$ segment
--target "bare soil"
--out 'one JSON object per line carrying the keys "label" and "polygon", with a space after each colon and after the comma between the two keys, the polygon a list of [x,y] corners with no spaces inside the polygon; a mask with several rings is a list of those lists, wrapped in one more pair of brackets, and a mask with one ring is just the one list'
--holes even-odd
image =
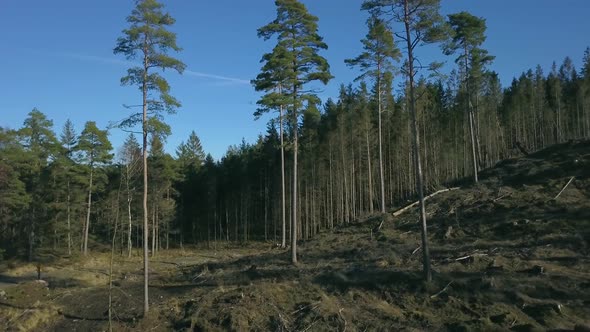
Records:
{"label": "bare soil", "polygon": [[[116,256],[114,279],[114,331],[214,331],[218,330],[253,331],[582,331],[590,325],[590,142],[570,142],[521,158],[507,160],[482,173],[482,179],[478,185],[463,184],[461,189],[440,194],[427,202],[428,226],[434,280],[430,283],[422,282],[420,238],[417,209],[412,209],[394,219],[391,214],[371,216],[323,233],[300,245],[300,263],[296,266],[289,264],[289,252],[270,244],[257,243],[233,248],[221,243],[218,249],[178,250],[164,252],[152,259],[150,289],[152,310],[149,318],[142,318],[142,273],[139,253],[130,259]],[[38,282],[36,266],[14,264],[0,268],[0,330],[17,331],[99,331],[108,329],[108,254],[96,254],[88,258],[55,259],[43,263],[41,277],[46,282]],[[554,199],[571,177],[575,178],[558,198]]]}

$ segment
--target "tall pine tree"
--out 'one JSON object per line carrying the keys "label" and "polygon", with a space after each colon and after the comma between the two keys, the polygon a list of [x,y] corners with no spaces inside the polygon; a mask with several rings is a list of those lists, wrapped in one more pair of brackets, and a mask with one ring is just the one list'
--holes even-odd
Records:
{"label": "tall pine tree", "polygon": [[424,277],[426,281],[431,281],[432,277],[430,266],[430,260],[427,237],[427,231],[426,214],[424,200],[424,180],[420,152],[420,139],[418,131],[416,103],[416,89],[415,84],[418,67],[415,51],[418,46],[428,43],[441,41],[445,38],[443,20],[440,14],[440,0],[367,0],[363,3],[362,8],[370,11],[373,15],[385,16],[387,20],[393,20],[403,25],[403,33],[394,34],[406,44],[406,64],[403,70],[408,79],[408,94],[412,136],[413,136],[413,152],[417,191],[419,197]]}
{"label": "tall pine tree", "polygon": [[466,94],[465,102],[465,106],[468,117],[471,146],[472,148],[472,161],[474,181],[478,182],[478,163],[480,152],[479,143],[479,137],[477,129],[479,126],[476,122],[475,110],[478,99],[477,97],[483,76],[483,67],[494,59],[486,50],[479,48],[486,38],[485,33],[486,28],[485,19],[476,17],[469,13],[465,12],[448,15],[448,22],[452,30],[452,37],[449,42],[444,47],[445,53],[449,55],[456,53],[460,53],[455,62],[462,67],[464,89]]}
{"label": "tall pine tree", "polygon": [[293,139],[293,155],[292,218],[291,260],[293,264],[297,264],[297,213],[298,209],[297,198],[298,179],[297,175],[298,165],[297,161],[298,153],[298,126],[299,118],[305,104],[310,103],[317,103],[318,99],[313,88],[308,87],[310,82],[319,81],[325,84],[332,78],[327,60],[318,53],[328,47],[318,33],[318,18],[310,14],[305,6],[297,0],[276,0],[275,4],[277,8],[277,18],[258,30],[258,35],[266,40],[276,36],[277,45],[270,56],[262,60],[268,63],[272,63],[277,68],[272,71],[280,72],[280,76],[284,78],[285,85],[281,87],[281,94],[277,97],[279,105],[285,105],[289,113]]}
{"label": "tall pine tree", "polygon": [[[384,78],[388,73],[392,74],[394,69],[392,61],[398,61],[401,56],[401,52],[394,43],[393,33],[381,19],[375,16],[371,16],[367,22],[369,31],[365,39],[361,41],[363,45],[364,52],[354,59],[344,60],[349,66],[357,66],[361,68],[362,74],[356,79],[362,79],[368,76],[375,81],[377,93],[378,117],[379,164],[380,184],[380,208],[382,213],[385,213],[385,187],[383,159],[382,127],[383,97]],[[370,202],[372,211],[372,206],[373,202]]]}
{"label": "tall pine tree", "polygon": [[128,59],[140,58],[142,65],[128,69],[127,74],[121,80],[121,85],[129,85],[138,86],[142,93],[141,112],[133,114],[120,124],[123,126],[133,126],[140,122],[142,128],[143,144],[142,148],[143,168],[143,220],[144,232],[143,236],[144,278],[144,315],[148,315],[149,307],[148,284],[149,280],[148,269],[148,241],[149,237],[148,222],[148,169],[147,158],[148,138],[150,118],[160,120],[163,112],[174,113],[180,105],[179,101],[170,95],[170,86],[162,76],[152,70],[161,69],[172,69],[180,73],[184,71],[185,65],[179,60],[168,55],[169,50],[180,52],[181,48],[176,44],[176,34],[166,29],[176,22],[168,13],[163,12],[163,5],[155,0],[138,0],[130,16],[127,17],[127,21],[131,26],[123,31],[123,37],[118,38],[114,53],[123,55]]}

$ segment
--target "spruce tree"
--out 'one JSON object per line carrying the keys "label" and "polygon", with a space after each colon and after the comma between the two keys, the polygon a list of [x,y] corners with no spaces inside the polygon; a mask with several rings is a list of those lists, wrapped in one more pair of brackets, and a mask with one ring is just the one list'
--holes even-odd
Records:
{"label": "spruce tree", "polygon": [[178,160],[182,165],[187,166],[193,166],[194,169],[197,170],[202,166],[204,162],[206,157],[204,152],[199,138],[193,129],[188,139],[185,144],[185,142],[181,142],[176,151]]}
{"label": "spruce tree", "polygon": [[72,211],[72,179],[75,175],[75,168],[76,164],[75,159],[76,148],[78,141],[78,137],[74,128],[74,125],[69,118],[64,125],[62,131],[60,138],[60,142],[63,148],[63,171],[66,183],[66,210],[67,228],[68,254],[71,255],[72,239],[71,223]]}

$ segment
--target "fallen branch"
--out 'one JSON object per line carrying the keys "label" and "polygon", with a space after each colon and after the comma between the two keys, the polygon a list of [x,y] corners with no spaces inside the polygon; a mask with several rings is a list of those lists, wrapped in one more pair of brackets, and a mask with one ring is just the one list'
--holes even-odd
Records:
{"label": "fallen branch", "polygon": [[421,249],[421,246],[417,247],[414,251],[413,249],[412,255],[413,255]]}
{"label": "fallen branch", "polygon": [[207,272],[207,270],[203,270],[201,273],[193,277],[192,280],[193,282],[197,280],[195,279],[197,279],[204,276]]}
{"label": "fallen branch", "polygon": [[474,257],[479,256],[488,256],[488,254],[480,253],[476,254],[472,254],[465,256],[454,259],[456,261],[460,261]]}
{"label": "fallen branch", "polygon": [[517,319],[516,317],[510,325],[511,328],[516,324],[517,320]]}
{"label": "fallen branch", "polygon": [[[476,249],[476,250],[470,253],[464,253],[463,256],[447,258],[442,261],[447,263],[452,262],[459,262],[468,259],[476,257],[484,256],[488,256],[490,254],[488,253],[483,253],[479,252],[479,249]],[[497,248],[493,249],[496,250]],[[489,252],[492,253],[493,251]]]}
{"label": "fallen branch", "polygon": [[318,302],[311,303],[307,305],[303,306],[296,310],[291,313],[291,315],[293,315],[303,310],[311,307],[313,311],[315,309],[321,304],[321,301],[316,301]]}
{"label": "fallen branch", "polygon": [[302,330],[302,332],[305,332],[309,330],[319,319],[315,319],[306,329]]}
{"label": "fallen branch", "polygon": [[433,299],[437,297],[443,293],[447,291],[448,287],[454,282],[452,281],[450,282],[439,292],[431,296],[430,298]]}
{"label": "fallen branch", "polygon": [[572,176],[570,179],[561,190],[553,199],[554,200],[556,200],[569,185],[573,180],[574,180],[575,176]]}
{"label": "fallen branch", "polygon": [[512,194],[513,193],[509,192],[494,199],[493,202],[495,202],[499,200],[512,195]]}
{"label": "fallen branch", "polygon": [[[421,201],[417,201],[405,207],[394,212],[393,211],[393,216],[396,217],[402,214],[413,207],[419,204],[420,202]],[[424,198],[424,202],[425,201],[439,194],[446,192],[460,189],[459,187],[455,187],[453,188],[449,188],[440,190],[429,195],[425,197]]]}
{"label": "fallen branch", "polygon": [[10,327],[10,323],[15,320],[17,320],[19,319],[28,312],[32,311],[34,309],[26,309],[19,315],[15,317],[14,317],[7,322],[6,323],[5,325],[8,327]]}
{"label": "fallen branch", "polygon": [[342,310],[343,312],[344,308],[340,308],[339,313],[339,315],[344,322],[344,327],[342,332],[346,332],[347,326],[347,322],[343,315],[342,314]]}
{"label": "fallen branch", "polygon": [[279,311],[278,317],[279,315],[279,320],[282,325],[282,328],[285,330],[289,330],[288,327],[290,325],[288,321],[282,316],[280,312]]}

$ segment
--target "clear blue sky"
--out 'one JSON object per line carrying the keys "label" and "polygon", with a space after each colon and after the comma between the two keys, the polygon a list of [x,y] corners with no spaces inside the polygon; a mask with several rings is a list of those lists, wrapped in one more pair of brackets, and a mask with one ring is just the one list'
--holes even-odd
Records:
{"label": "clear blue sky", "polygon": [[[119,80],[127,68],[122,57],[113,55],[112,48],[126,25],[125,18],[132,9],[133,1],[115,0],[88,1],[74,0],[0,0],[0,29],[2,33],[0,51],[0,127],[20,128],[27,113],[35,106],[54,120],[55,129],[58,133],[66,119],[70,117],[79,132],[86,120],[94,120],[103,128],[111,121],[123,118],[127,111],[120,105],[139,103],[141,95],[135,88],[119,86]],[[185,50],[177,56],[189,66],[183,77],[169,72],[165,74],[172,86],[172,93],[184,104],[177,114],[167,118],[173,132],[166,145],[170,152],[195,129],[205,150],[219,159],[231,144],[238,144],[243,138],[252,143],[265,129],[268,117],[254,122],[253,116],[258,96],[248,82],[259,72],[261,55],[272,48],[272,43],[259,40],[255,30],[275,18],[274,2],[270,0],[202,0],[198,1],[164,1],[167,9],[177,22],[173,29],[178,35],[178,43]],[[554,60],[560,64],[565,56],[571,56],[579,69],[584,49],[590,45],[590,21],[587,16],[590,11],[590,0],[557,1],[553,0],[442,0],[443,14],[465,10],[487,19],[488,38],[484,46],[497,58],[491,68],[499,72],[504,85],[522,71],[540,64],[547,71]],[[334,79],[325,89],[321,97],[337,96],[338,85],[351,82],[357,74],[342,63],[344,59],[356,56],[361,51],[360,40],[365,34],[366,13],[359,11],[361,0],[304,0],[310,12],[319,17],[320,33],[330,47],[324,54],[330,62]],[[438,48],[429,47],[418,51],[424,62],[435,58],[453,64],[453,59],[442,56]],[[113,129],[110,137],[117,148],[126,134]]]}

